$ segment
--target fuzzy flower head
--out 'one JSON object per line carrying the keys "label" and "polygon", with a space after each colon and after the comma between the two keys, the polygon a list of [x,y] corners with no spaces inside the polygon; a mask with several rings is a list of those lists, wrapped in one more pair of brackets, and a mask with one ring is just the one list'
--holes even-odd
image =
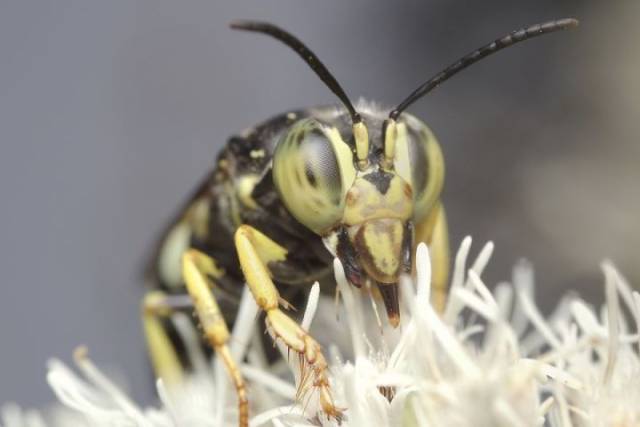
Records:
{"label": "fuzzy flower head", "polygon": [[[337,312],[332,300],[320,296],[317,283],[311,290],[301,325],[324,343],[330,366],[330,384],[337,405],[345,410],[341,423],[324,415],[313,387],[309,387],[306,367],[277,343],[283,355],[279,362],[268,364],[256,320],[257,307],[246,289],[231,340],[231,350],[249,384],[252,426],[420,426],[640,426],[640,295],[632,289],[610,263],[604,263],[606,304],[597,310],[574,296],[563,299],[551,316],[545,320],[533,301],[534,281],[531,266],[523,261],[515,267],[511,284],[500,284],[491,292],[480,277],[491,256],[494,245],[487,243],[470,266],[467,261],[472,239],[466,237],[457,254],[445,312],[439,314],[429,302],[431,273],[427,246],[419,245],[416,258],[417,275],[401,281],[401,327],[395,330],[381,324],[375,299],[349,286],[339,261],[335,261],[335,274],[344,309]],[[15,405],[5,405],[1,417],[4,427],[59,425],[122,426],[237,426],[236,397],[219,360],[207,361],[200,347],[196,330],[184,315],[176,314],[172,319],[185,344],[194,372],[181,386],[169,388],[157,381],[160,408],[140,408],[89,360],[86,350],[76,350],[75,359],[80,375],[56,359],[49,363],[48,383],[67,410],[58,409],[46,414],[22,410]]]}

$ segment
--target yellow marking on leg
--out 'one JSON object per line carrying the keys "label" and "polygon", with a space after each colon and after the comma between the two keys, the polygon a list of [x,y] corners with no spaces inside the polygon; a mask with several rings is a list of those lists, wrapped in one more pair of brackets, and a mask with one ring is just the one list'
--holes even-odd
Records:
{"label": "yellow marking on leg", "polygon": [[[320,404],[324,412],[330,417],[341,419],[342,411],[335,406],[331,395],[327,373],[327,363],[322,353],[320,345],[296,322],[280,310],[278,303],[279,299],[279,294],[272,280],[266,264],[271,260],[284,259],[286,252],[283,248],[263,234],[248,225],[241,225],[235,233],[235,242],[241,267],[253,296],[260,308],[266,311],[266,325],[276,338],[280,338],[288,348],[298,353],[311,371],[311,384],[319,393]],[[307,383],[302,374],[298,392],[301,397],[307,390]]]}
{"label": "yellow marking on leg", "polygon": [[210,266],[213,261],[210,257],[198,251],[192,249],[183,254],[183,276],[189,293],[193,300],[196,311],[204,331],[205,336],[223,362],[229,375],[233,381],[238,399],[239,419],[239,426],[244,427],[248,426],[249,415],[248,410],[248,401],[245,384],[238,367],[229,351],[228,344],[230,334],[218,304],[211,291],[213,285],[207,277],[206,272],[200,269],[201,266]]}
{"label": "yellow marking on leg", "polygon": [[243,225],[237,229],[235,236],[235,243],[238,254],[241,267],[248,285],[257,303],[263,310],[267,311],[278,307],[279,294],[272,281],[270,273],[265,265],[271,260],[284,260],[286,256],[286,251],[263,234],[249,226]]}
{"label": "yellow marking on leg", "polygon": [[239,227],[238,232],[242,235],[247,237],[251,242],[263,263],[266,264],[277,261],[285,261],[287,254],[287,250],[283,247],[275,242],[267,236],[256,229],[245,225]]}
{"label": "yellow marking on leg", "polygon": [[[191,249],[187,252],[194,265],[199,271],[201,273],[206,276],[210,276],[215,279],[221,278],[225,273],[224,269],[218,267],[214,259],[207,255],[199,251]],[[184,266],[183,268],[183,279],[184,277]]]}
{"label": "yellow marking on leg", "polygon": [[415,245],[423,241],[429,246],[432,268],[432,301],[434,305],[439,312],[443,311],[446,303],[449,271],[449,244],[448,231],[445,211],[443,205],[438,203],[424,221],[416,226],[416,234]]}
{"label": "yellow marking on leg", "polygon": [[166,332],[165,328],[162,324],[161,318],[170,316],[171,310],[163,303],[165,294],[160,291],[150,291],[144,298],[142,305],[142,319],[144,331],[150,356],[154,370],[156,376],[162,379],[165,384],[169,387],[175,386],[182,383],[184,375],[183,370],[174,346]]}
{"label": "yellow marking on leg", "polygon": [[252,197],[252,193],[255,187],[260,180],[260,176],[256,175],[247,175],[240,178],[236,181],[236,186],[238,198],[242,204],[250,209],[255,209],[259,206]]}

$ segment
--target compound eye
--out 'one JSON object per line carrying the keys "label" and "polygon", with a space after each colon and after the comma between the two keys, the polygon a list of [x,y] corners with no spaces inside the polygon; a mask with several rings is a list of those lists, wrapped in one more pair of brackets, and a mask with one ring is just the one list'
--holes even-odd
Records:
{"label": "compound eye", "polygon": [[273,165],[274,183],[287,209],[297,220],[317,234],[323,234],[332,228],[342,219],[345,203],[345,195],[355,178],[352,149],[342,140],[337,129],[326,126],[314,119],[305,119],[295,123],[279,142],[274,154]]}
{"label": "compound eye", "polygon": [[414,220],[419,221],[425,218],[439,199],[443,185],[444,177],[444,163],[439,145],[431,130],[423,123],[411,116],[407,121],[398,123],[396,156],[394,165],[398,174],[411,184],[414,204]]}

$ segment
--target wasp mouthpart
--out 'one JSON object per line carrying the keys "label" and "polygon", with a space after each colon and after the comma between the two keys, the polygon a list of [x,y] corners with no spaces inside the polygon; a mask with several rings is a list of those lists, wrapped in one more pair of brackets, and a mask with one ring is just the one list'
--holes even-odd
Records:
{"label": "wasp mouthpart", "polygon": [[399,325],[400,321],[399,303],[398,290],[398,284],[386,284],[378,283],[378,289],[382,297],[387,313],[388,319],[390,324],[395,328]]}

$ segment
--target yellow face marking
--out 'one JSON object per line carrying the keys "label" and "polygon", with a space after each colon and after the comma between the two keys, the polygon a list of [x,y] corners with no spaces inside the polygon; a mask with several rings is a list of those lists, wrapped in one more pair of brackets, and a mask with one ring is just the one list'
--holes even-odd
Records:
{"label": "yellow face marking", "polygon": [[326,134],[332,145],[338,161],[342,182],[342,195],[344,196],[354,181],[356,176],[356,170],[353,165],[353,155],[352,151],[342,138],[337,128],[332,127],[326,130]]}
{"label": "yellow face marking", "polygon": [[408,143],[406,124],[401,122],[396,124],[396,140],[394,168],[397,174],[401,176],[407,183],[412,183],[411,167]]}
{"label": "yellow face marking", "polygon": [[360,224],[368,220],[379,218],[394,218],[402,220],[407,220],[411,217],[413,210],[413,206],[411,190],[410,186],[401,178],[396,174],[390,180],[389,187],[385,194],[382,194],[374,184],[361,177],[357,178],[353,185],[348,192],[346,196],[346,205],[342,222],[346,225],[353,225]]}
{"label": "yellow face marking", "polygon": [[377,281],[383,283],[393,283],[397,282],[398,273],[401,266],[402,244],[403,238],[403,224],[401,220],[395,219],[376,219],[363,224],[356,234],[355,245],[358,250],[360,260],[368,275]]}
{"label": "yellow face marking", "polygon": [[420,136],[426,140],[426,153],[429,164],[429,172],[427,180],[427,187],[425,191],[416,198],[416,218],[422,218],[427,215],[439,199],[444,184],[445,168],[444,162],[441,150],[439,145],[433,134],[425,127]]}
{"label": "yellow face marking", "polygon": [[[420,130],[410,135],[406,123],[398,122],[396,126],[396,142],[394,164],[395,172],[412,186],[415,208],[414,219],[419,221],[427,215],[439,199],[443,187],[444,177],[444,162],[439,145],[434,135],[425,125],[418,122],[412,125],[412,129]],[[428,172],[426,178],[415,182],[415,177],[426,168]]]}

